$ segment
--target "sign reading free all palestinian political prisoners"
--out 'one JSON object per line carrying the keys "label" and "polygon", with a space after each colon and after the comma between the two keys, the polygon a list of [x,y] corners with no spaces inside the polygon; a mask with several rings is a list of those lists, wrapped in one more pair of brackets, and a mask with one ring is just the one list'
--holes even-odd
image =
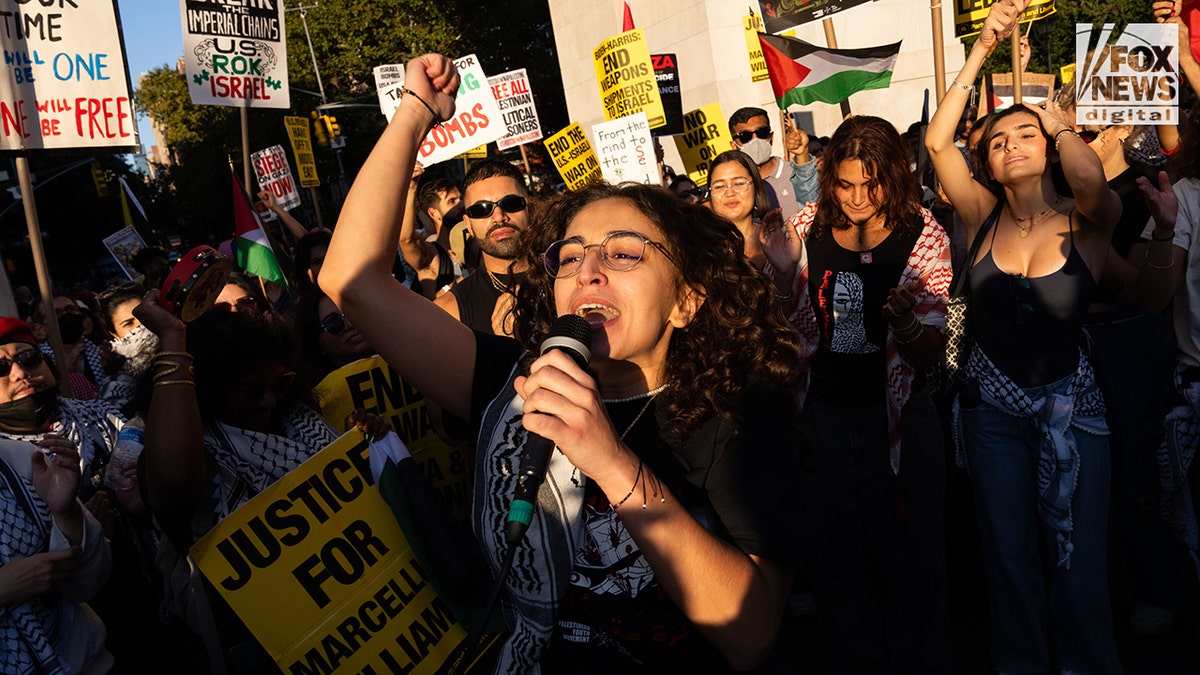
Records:
{"label": "sign reading free all palestinian political prisoners", "polygon": [[270,192],[279,206],[286,210],[294,209],[300,205],[300,197],[285,153],[281,145],[275,145],[263,150],[257,151],[251,155],[252,161],[260,188]]}
{"label": "sign reading free all palestinian political prisoners", "polygon": [[287,56],[283,0],[180,0],[187,82],[192,102],[199,105],[219,105],[256,108],[290,108],[290,95],[287,79]]}
{"label": "sign reading free all palestinian political prisoners", "polygon": [[0,150],[100,148],[137,152],[136,121],[131,104],[131,91],[115,0],[90,2],[3,0],[0,4],[5,29],[0,32],[0,48],[4,49],[0,83]]}
{"label": "sign reading free all palestinian political prisoners", "polygon": [[611,37],[604,41],[593,50],[594,64],[606,121],[627,116],[639,111],[645,112],[651,128],[657,128],[666,124],[665,114],[646,40],[642,29],[638,28]]}
{"label": "sign reading free all palestinian political prisoners", "polygon": [[1108,23],[1098,30],[1087,24],[1076,24],[1076,123],[1101,126],[1131,124],[1174,125],[1179,123],[1179,96],[1181,85],[1178,64],[1178,25],[1169,23],[1159,24],[1128,24],[1123,32],[1113,41],[1114,24]]}
{"label": "sign reading free all palestinian political prisoners", "polygon": [[543,135],[529,81],[525,69],[519,69],[488,78],[488,83],[502,115],[502,122],[506,128],[506,135],[497,141],[497,149],[503,150],[542,139]]}
{"label": "sign reading free all palestinian political prisoners", "polygon": [[285,673],[403,673],[434,675],[466,635],[424,573],[391,508],[376,487],[369,464],[369,446],[361,431],[352,430],[287,474],[219,523],[189,550],[197,565]]}
{"label": "sign reading free all palestinian political prisoners", "polygon": [[[460,86],[455,98],[455,114],[453,118],[433,127],[420,145],[418,159],[426,168],[459,155],[478,146],[496,141],[506,135],[501,113],[480,63],[474,53],[454,60],[460,77]],[[382,111],[389,121],[397,108],[403,95],[403,67],[376,67],[377,82],[393,80],[379,90],[379,97]]]}

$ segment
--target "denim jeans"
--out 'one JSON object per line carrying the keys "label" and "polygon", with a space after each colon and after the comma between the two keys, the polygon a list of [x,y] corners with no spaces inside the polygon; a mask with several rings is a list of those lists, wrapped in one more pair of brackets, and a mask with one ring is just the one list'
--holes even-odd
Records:
{"label": "denim jeans", "polygon": [[[1111,615],[1107,573],[1107,527],[1110,474],[1108,438],[1071,428],[1079,459],[1078,477],[1072,499],[1073,529],[1071,539],[1074,546],[1069,569],[1058,567],[1047,553],[1055,551],[1055,536],[1038,515],[1036,470],[1040,439],[1032,419],[1011,416],[992,404],[985,394],[983,403],[961,412],[970,476],[975,497],[991,622],[991,651],[994,668],[1009,675],[1043,674],[1052,670],[1052,651],[1060,669],[1087,675],[1123,673],[1117,655]],[[1051,384],[1023,389],[1035,401],[1053,393],[1066,394],[1071,377]]]}
{"label": "denim jeans", "polygon": [[886,409],[882,406],[841,408],[810,399],[802,419],[810,443],[813,469],[805,488],[807,526],[813,533],[812,577],[820,627],[823,672],[833,674],[949,673],[949,622],[944,553],[944,500],[946,467],[943,432],[929,393],[919,389],[911,398],[904,414],[900,472],[894,476],[890,467]]}

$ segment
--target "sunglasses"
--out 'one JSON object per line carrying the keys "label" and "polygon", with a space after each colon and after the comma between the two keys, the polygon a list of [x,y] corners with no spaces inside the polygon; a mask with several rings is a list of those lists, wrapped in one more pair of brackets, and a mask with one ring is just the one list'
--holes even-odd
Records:
{"label": "sunglasses", "polygon": [[734,133],[733,137],[743,144],[749,143],[754,136],[760,139],[769,139],[774,134],[769,126],[764,126],[753,130],[746,130]]}
{"label": "sunglasses", "polygon": [[29,349],[16,354],[12,359],[6,358],[0,358],[0,377],[8,377],[14,364],[19,365],[23,370],[30,371],[43,363],[45,358],[42,352],[37,349]]}
{"label": "sunglasses", "polygon": [[495,202],[480,200],[464,208],[465,215],[474,219],[481,219],[490,217],[497,205],[506,213],[517,213],[525,210],[527,206],[527,198],[517,195],[508,195]]}
{"label": "sunglasses", "polygon": [[256,300],[250,296],[243,296],[232,303],[226,302],[217,302],[213,304],[212,309],[216,311],[228,311],[248,313],[261,314],[261,308]]}
{"label": "sunglasses", "polygon": [[351,326],[344,314],[339,313],[335,313],[329,315],[320,321],[319,326],[320,330],[332,336],[337,336],[348,330]]}
{"label": "sunglasses", "polygon": [[581,238],[575,237],[554,242],[543,255],[544,266],[551,277],[558,279],[571,277],[580,272],[588,249],[597,248],[602,266],[614,271],[627,271],[633,269],[643,260],[647,243],[660,250],[669,261],[675,262],[661,243],[653,241],[636,232],[628,231],[618,231],[608,234],[599,244],[585,244]]}

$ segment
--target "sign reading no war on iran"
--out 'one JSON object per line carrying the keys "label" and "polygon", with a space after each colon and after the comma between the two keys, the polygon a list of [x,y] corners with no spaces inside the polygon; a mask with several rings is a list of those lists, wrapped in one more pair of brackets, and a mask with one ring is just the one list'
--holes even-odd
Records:
{"label": "sign reading no war on iran", "polygon": [[645,112],[651,128],[657,128],[666,124],[666,117],[646,40],[642,29],[638,28],[616,35],[604,41],[593,50],[594,64],[606,121],[628,116],[639,111]]}
{"label": "sign reading no war on iran", "polygon": [[290,95],[287,79],[287,55],[284,25],[284,6],[282,0],[243,0],[235,3],[224,0],[180,0],[187,82],[192,102],[199,105],[219,105],[256,108],[290,108]]}
{"label": "sign reading no war on iran", "polygon": [[391,509],[376,487],[370,467],[369,446],[362,433],[353,429],[276,482],[222,521],[189,551],[200,569],[285,673],[300,675],[373,672],[433,675],[466,635],[424,573]]}
{"label": "sign reading no war on iran", "polygon": [[0,45],[4,56],[0,71],[0,150],[98,148],[137,151],[136,120],[131,104],[130,87],[115,0],[32,2],[25,0],[0,0],[0,12],[5,28],[0,33]]}
{"label": "sign reading no war on iran", "polygon": [[[507,132],[497,103],[488,84],[488,79],[475,55],[471,54],[454,60],[460,77],[460,86],[455,99],[455,117],[433,127],[420,145],[418,160],[426,167],[455,157],[471,149],[496,141],[505,136]],[[382,71],[376,67],[377,82],[393,80],[378,92],[381,108],[389,122],[403,95],[403,69],[387,69]]]}
{"label": "sign reading no war on iran", "polygon": [[698,185],[706,185],[708,181],[708,171],[712,158],[731,147],[731,140],[724,122],[725,118],[717,101],[684,114],[684,134],[675,137],[676,146],[689,177]]}

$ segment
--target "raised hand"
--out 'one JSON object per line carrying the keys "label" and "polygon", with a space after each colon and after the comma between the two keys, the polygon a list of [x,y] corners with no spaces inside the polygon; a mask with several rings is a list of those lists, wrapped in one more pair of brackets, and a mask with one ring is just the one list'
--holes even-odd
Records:
{"label": "raised hand", "polygon": [[455,97],[459,84],[459,77],[454,63],[448,58],[439,54],[426,54],[410,60],[406,67],[404,87],[420,98],[438,115],[439,121],[450,119],[455,113]]}
{"label": "raised hand", "polygon": [[1021,16],[1031,0],[1001,0],[992,5],[977,42],[988,48],[989,55],[996,44],[1008,38],[1018,25]]}
{"label": "raised hand", "polygon": [[1137,177],[1137,184],[1155,222],[1155,229],[1175,229],[1178,213],[1178,200],[1166,171],[1159,171],[1157,178],[1157,186],[1151,184],[1150,180],[1145,177]]}

